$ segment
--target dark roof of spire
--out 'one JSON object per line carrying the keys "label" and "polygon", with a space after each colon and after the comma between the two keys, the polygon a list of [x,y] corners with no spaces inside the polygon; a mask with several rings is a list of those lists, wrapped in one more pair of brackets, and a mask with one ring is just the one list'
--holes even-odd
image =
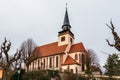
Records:
{"label": "dark roof of spire", "polygon": [[68,15],[67,8],[66,9],[64,20],[63,25],[70,25],[69,19]]}
{"label": "dark roof of spire", "polygon": [[67,8],[66,6],[66,10],[64,20],[62,27],[62,31],[58,32],[59,34],[66,33],[70,33],[74,38],[74,34],[71,32],[70,28],[71,30],[71,26],[69,20]]}

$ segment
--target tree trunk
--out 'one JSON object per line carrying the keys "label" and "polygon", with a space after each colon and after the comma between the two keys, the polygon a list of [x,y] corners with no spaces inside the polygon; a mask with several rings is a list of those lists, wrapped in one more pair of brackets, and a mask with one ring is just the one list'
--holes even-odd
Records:
{"label": "tree trunk", "polygon": [[9,74],[8,70],[4,70],[3,68],[2,80],[9,80]]}
{"label": "tree trunk", "polygon": [[29,66],[27,65],[26,65],[26,69],[27,67],[26,72],[30,71],[29,70]]}

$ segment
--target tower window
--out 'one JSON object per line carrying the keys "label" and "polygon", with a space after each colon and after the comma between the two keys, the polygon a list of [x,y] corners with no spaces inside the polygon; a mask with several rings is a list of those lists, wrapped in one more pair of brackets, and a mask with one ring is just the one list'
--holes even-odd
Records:
{"label": "tower window", "polygon": [[72,42],[72,38],[70,38],[71,44]]}
{"label": "tower window", "polygon": [[65,41],[65,36],[63,37],[61,37],[61,41]]}

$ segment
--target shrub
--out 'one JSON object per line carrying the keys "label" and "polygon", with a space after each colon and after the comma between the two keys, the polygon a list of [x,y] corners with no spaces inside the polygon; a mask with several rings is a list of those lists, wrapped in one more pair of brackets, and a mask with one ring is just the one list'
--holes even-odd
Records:
{"label": "shrub", "polygon": [[22,80],[48,80],[47,76],[45,71],[28,71],[30,72],[26,72],[22,77]]}
{"label": "shrub", "polygon": [[13,75],[10,76],[10,80],[17,80],[18,76],[18,74],[19,73],[15,72],[11,74]]}
{"label": "shrub", "polygon": [[47,70],[47,76],[49,79],[54,78],[58,80],[62,79],[61,78],[58,70]]}
{"label": "shrub", "polygon": [[[10,79],[11,80],[18,80],[18,72],[17,71],[15,72],[11,72]],[[21,80],[22,75],[26,72],[24,71],[26,70],[22,69],[20,71],[19,77],[20,75],[20,80]]]}

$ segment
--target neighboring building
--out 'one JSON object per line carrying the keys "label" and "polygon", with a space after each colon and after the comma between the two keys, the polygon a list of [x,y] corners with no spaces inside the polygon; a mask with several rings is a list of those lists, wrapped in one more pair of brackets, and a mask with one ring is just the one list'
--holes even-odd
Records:
{"label": "neighboring building", "polygon": [[29,67],[29,70],[48,70],[48,69],[52,70],[67,71],[75,73],[80,73],[84,72],[84,71],[86,68],[85,62],[86,56],[87,53],[85,48],[82,42],[76,43],[74,45],[74,35],[71,31],[71,26],[69,20],[67,9],[66,7],[66,10],[63,24],[62,26],[62,30],[58,32],[58,41],[56,42],[51,43],[36,47],[33,52],[32,55],[33,56],[37,54],[37,55],[39,58],[37,60],[33,61]]}
{"label": "neighboring building", "polygon": [[3,71],[1,67],[0,68],[0,79],[2,79],[2,75]]}
{"label": "neighboring building", "polygon": [[99,67],[93,66],[91,66],[91,71],[93,75],[97,75],[102,74],[102,72]]}

